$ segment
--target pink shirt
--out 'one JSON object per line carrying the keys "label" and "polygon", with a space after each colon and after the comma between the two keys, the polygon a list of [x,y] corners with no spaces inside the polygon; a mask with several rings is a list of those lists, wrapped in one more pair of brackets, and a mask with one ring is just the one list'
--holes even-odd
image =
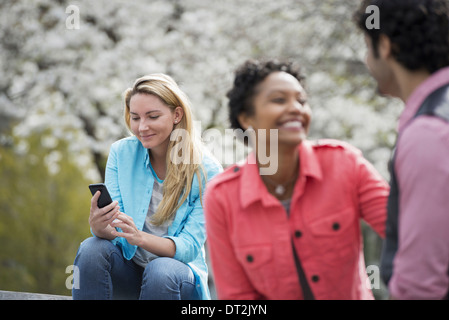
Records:
{"label": "pink shirt", "polygon": [[389,289],[392,296],[401,299],[441,299],[446,295],[449,289],[449,136],[449,124],[443,120],[435,117],[423,116],[413,118],[426,97],[435,90],[445,84],[449,84],[449,66],[435,73],[417,88],[408,100],[399,122],[399,137],[395,167],[400,191],[399,208],[399,248],[394,261],[394,272],[389,285]]}
{"label": "pink shirt", "polygon": [[331,140],[324,140],[317,143],[305,141],[299,146],[300,162],[300,174],[295,185],[291,203],[289,219],[280,202],[268,192],[260,177],[258,168],[254,161],[232,166],[212,180],[206,189],[205,202],[206,227],[208,238],[208,245],[218,297],[222,299],[302,299],[303,295],[300,287],[291,244],[293,240],[307,279],[316,299],[373,299],[365,269],[360,219],[365,220],[379,235],[384,236],[386,216],[386,203],[389,190],[388,185],[369,163],[363,158],[360,151],[344,143]]}

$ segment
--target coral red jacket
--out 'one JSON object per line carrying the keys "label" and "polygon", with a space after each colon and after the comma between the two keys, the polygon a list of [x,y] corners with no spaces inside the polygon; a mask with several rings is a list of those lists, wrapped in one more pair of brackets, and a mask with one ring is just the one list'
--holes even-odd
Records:
{"label": "coral red jacket", "polygon": [[299,146],[300,162],[300,174],[294,187],[289,218],[280,202],[268,192],[260,177],[258,168],[254,161],[254,153],[249,156],[251,160],[242,165],[233,165],[211,181],[206,191],[205,200],[206,228],[214,278],[219,299],[303,299],[292,249],[292,239],[309,284],[316,299],[373,299],[364,261],[361,219],[367,222],[380,236],[384,237],[386,214],[386,203],[390,187],[369,162],[365,160],[360,151],[342,142],[331,140],[321,140],[316,143],[305,141]]}

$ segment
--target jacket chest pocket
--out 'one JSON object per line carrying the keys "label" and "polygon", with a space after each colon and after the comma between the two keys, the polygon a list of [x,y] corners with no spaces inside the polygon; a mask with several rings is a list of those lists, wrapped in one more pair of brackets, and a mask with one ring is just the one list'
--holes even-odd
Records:
{"label": "jacket chest pocket", "polygon": [[245,271],[248,278],[256,290],[263,295],[267,295],[274,287],[275,276],[273,252],[271,245],[251,245],[236,248],[236,256]]}
{"label": "jacket chest pocket", "polygon": [[322,257],[324,261],[334,262],[341,261],[341,259],[347,259],[352,260],[357,256],[359,244],[359,236],[357,233],[359,229],[357,228],[354,214],[352,209],[349,209],[328,215],[309,223],[309,230],[316,248],[315,252]]}

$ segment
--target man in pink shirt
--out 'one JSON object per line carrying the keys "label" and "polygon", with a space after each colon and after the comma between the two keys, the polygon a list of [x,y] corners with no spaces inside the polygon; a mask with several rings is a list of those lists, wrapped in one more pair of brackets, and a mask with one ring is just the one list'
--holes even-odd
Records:
{"label": "man in pink shirt", "polygon": [[[385,244],[382,256],[381,273],[389,288],[391,298],[402,299],[447,299],[449,288],[449,4],[447,0],[366,0],[355,15],[358,26],[365,34],[365,39],[368,50],[366,63],[373,77],[377,80],[379,93],[400,98],[405,104],[405,108],[399,120],[398,138],[391,168],[391,190],[388,203],[388,213]],[[376,27],[371,20],[377,18],[380,23]]]}

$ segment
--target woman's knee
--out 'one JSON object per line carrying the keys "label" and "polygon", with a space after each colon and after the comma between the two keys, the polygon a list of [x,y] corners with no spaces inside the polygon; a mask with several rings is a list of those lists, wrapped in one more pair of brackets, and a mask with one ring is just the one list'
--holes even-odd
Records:
{"label": "woman's knee", "polygon": [[90,237],[83,241],[80,245],[77,255],[76,260],[82,259],[89,261],[95,261],[99,258],[106,258],[111,254],[111,250],[112,251],[118,250],[112,242],[108,240],[95,237]]}
{"label": "woman's knee", "polygon": [[147,264],[144,274],[145,278],[154,284],[156,282],[167,285],[168,284],[178,284],[182,282],[190,282],[194,283],[194,277],[193,273],[189,267],[185,264],[179,261],[172,258],[162,257],[153,260]]}
{"label": "woman's knee", "polygon": [[198,295],[195,288],[195,277],[189,266],[177,260],[170,258],[157,258],[149,263],[145,268],[141,291],[141,299],[171,300],[188,299],[198,299]]}

